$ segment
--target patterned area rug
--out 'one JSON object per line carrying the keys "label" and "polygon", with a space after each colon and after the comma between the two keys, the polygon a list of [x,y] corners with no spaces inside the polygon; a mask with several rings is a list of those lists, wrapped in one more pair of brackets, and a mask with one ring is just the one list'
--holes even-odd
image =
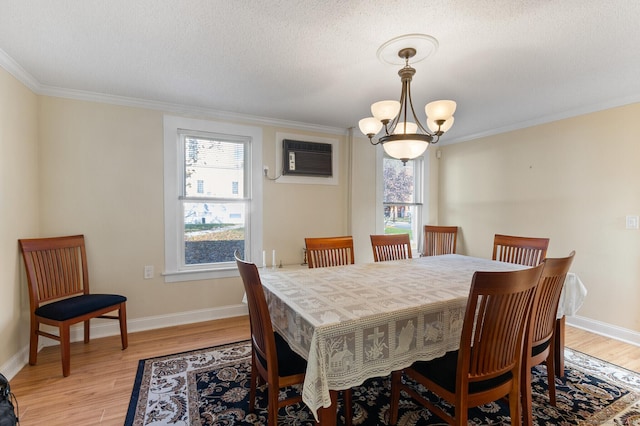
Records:
{"label": "patterned area rug", "polygon": [[[250,343],[245,341],[217,347],[149,359],[140,361],[125,426],[162,425],[266,425],[266,406],[263,392],[259,392],[256,413],[247,413],[250,376]],[[546,383],[546,371],[544,366],[534,367],[533,389],[534,421],[539,425],[640,425],[640,375],[576,351],[566,349],[565,378],[556,380],[558,405],[554,407],[549,404]],[[388,425],[390,382],[388,377],[369,380],[361,386],[353,388],[354,415],[353,424],[367,426]],[[443,421],[402,394],[400,406],[399,426],[444,425]],[[469,415],[469,425],[510,425],[507,401],[498,402],[471,409]],[[281,408],[278,425],[312,426],[314,422],[311,413],[303,403]],[[341,406],[337,415],[344,421]]]}

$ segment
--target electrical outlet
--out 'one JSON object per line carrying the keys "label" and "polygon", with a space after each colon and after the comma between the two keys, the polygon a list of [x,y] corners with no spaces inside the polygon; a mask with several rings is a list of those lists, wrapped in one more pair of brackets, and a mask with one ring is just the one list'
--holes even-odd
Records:
{"label": "electrical outlet", "polygon": [[154,277],[154,268],[152,265],[148,265],[144,267],[144,279],[150,279]]}
{"label": "electrical outlet", "polygon": [[626,215],[626,229],[639,229],[640,223],[639,216],[632,215],[628,215],[627,217]]}

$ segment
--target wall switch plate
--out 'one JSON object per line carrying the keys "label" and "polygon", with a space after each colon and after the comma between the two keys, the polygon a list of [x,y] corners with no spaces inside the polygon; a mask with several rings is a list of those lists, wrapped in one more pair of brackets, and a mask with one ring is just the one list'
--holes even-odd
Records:
{"label": "wall switch plate", "polygon": [[148,265],[144,267],[144,279],[149,279],[153,278],[154,274],[154,268],[152,265]]}
{"label": "wall switch plate", "polygon": [[640,223],[639,216],[628,215],[627,217],[626,215],[626,229],[639,229],[640,227]]}

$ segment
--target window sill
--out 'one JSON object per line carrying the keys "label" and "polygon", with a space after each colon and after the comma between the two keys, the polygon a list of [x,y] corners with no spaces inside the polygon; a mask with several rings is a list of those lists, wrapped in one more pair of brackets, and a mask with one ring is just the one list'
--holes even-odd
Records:
{"label": "window sill", "polygon": [[178,282],[202,280],[234,277],[238,277],[239,273],[237,267],[232,267],[228,268],[223,268],[217,269],[181,271],[163,272],[165,283],[174,283]]}

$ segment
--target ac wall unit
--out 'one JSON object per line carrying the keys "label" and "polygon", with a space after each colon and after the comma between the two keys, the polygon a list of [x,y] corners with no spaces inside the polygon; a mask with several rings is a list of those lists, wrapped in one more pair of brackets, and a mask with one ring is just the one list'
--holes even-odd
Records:
{"label": "ac wall unit", "polygon": [[283,139],[283,175],[309,176],[332,177],[332,144]]}

